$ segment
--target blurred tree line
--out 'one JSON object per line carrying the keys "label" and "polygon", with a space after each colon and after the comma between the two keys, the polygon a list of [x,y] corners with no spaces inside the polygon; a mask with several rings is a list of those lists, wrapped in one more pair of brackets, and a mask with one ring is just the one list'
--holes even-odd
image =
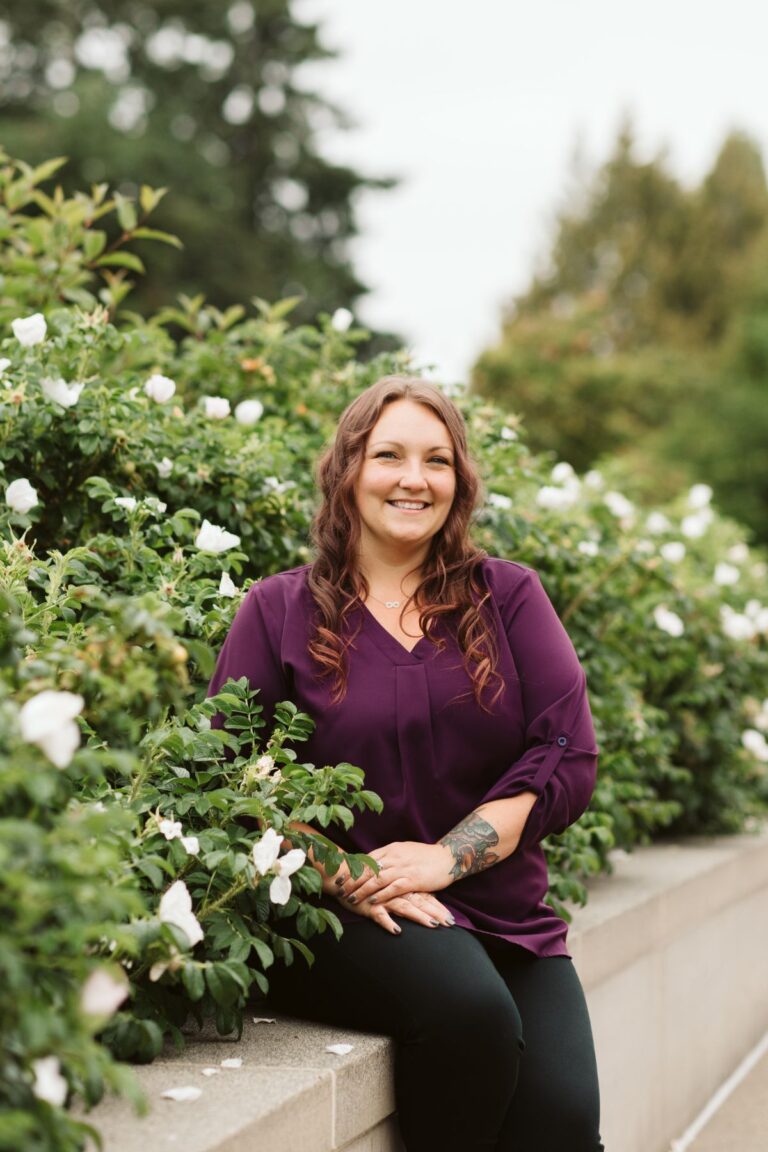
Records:
{"label": "blurred tree line", "polygon": [[619,462],[608,465],[637,499],[664,500],[690,481],[705,480],[714,487],[720,508],[749,525],[760,540],[768,542],[768,189],[760,150],[747,136],[733,132],[723,143],[712,168],[697,187],[685,187],[673,175],[663,154],[644,162],[636,157],[631,128],[622,129],[612,155],[599,171],[575,188],[557,221],[548,266],[506,312],[499,343],[482,354],[473,371],[473,388],[523,415],[534,449],[548,449],[583,470],[609,456]]}
{"label": "blurred tree line", "polygon": [[301,66],[333,55],[322,46],[317,27],[294,18],[292,0],[80,0],[24,0],[0,10],[0,145],[34,165],[57,154],[70,157],[61,181],[67,191],[105,181],[132,193],[143,181],[172,191],[153,216],[153,226],[184,237],[183,251],[170,246],[153,257],[152,284],[139,285],[132,299],[137,310],[149,312],[183,294],[202,292],[220,308],[256,295],[272,300],[296,294],[304,298],[293,316],[301,322],[341,306],[351,308],[365,290],[350,262],[349,241],[356,234],[355,197],[361,189],[390,187],[391,181],[367,177],[322,158],[317,141],[325,128],[348,125],[343,113],[305,86]]}

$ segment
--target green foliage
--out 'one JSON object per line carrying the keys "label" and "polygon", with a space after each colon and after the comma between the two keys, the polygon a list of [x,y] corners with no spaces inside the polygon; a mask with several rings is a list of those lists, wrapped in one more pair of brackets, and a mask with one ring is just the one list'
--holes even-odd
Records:
{"label": "green foliage", "polygon": [[766,432],[765,376],[760,351],[765,312],[765,257],[768,240],[768,192],[760,153],[750,140],[736,133],[726,138],[713,167],[698,188],[684,188],[671,174],[663,156],[644,163],[636,158],[630,130],[623,131],[609,160],[584,187],[575,190],[559,217],[548,266],[507,312],[500,341],[481,355],[472,377],[476,390],[524,416],[533,448],[550,451],[579,469],[590,468],[608,455],[621,460],[624,488],[650,505],[673,497],[681,487],[703,477],[714,486],[719,503],[731,515],[746,522],[763,542],[768,540],[768,481],[760,448]]}
{"label": "green foliage", "polygon": [[[256,293],[267,299],[300,295],[299,317],[303,322],[343,305],[350,307],[365,290],[352,268],[348,243],[357,233],[355,198],[363,188],[387,188],[391,181],[367,177],[324,158],[317,139],[325,126],[346,124],[346,116],[310,89],[299,70],[331,57],[315,26],[296,15],[291,0],[218,4],[172,0],[133,0],[129,12],[120,0],[32,0],[28,4],[7,6],[2,18],[10,46],[0,61],[0,138],[9,150],[42,160],[54,153],[69,156],[66,187],[81,187],[110,178],[126,193],[151,172],[156,183],[174,192],[158,209],[151,233],[141,225],[139,253],[107,255],[114,271],[138,269],[148,241],[163,232],[184,236],[183,248],[168,247],[155,255],[152,279],[137,286],[135,307],[147,314],[174,300],[180,291],[192,295],[201,287],[223,309]],[[120,228],[133,231],[135,207],[127,195],[121,203]],[[119,238],[119,230],[108,228],[110,242]]]}
{"label": "green foliage", "polygon": [[[0,359],[0,455],[0,905],[5,927],[0,953],[0,1012],[3,1018],[0,1147],[62,1152],[84,1147],[86,1130],[60,1102],[94,1104],[106,1090],[134,1092],[121,1060],[150,1061],[165,1043],[181,1042],[184,1024],[212,1020],[221,1033],[238,1032],[248,995],[265,991],[274,963],[310,962],[312,935],[341,926],[317,901],[320,874],[305,861],[285,878],[263,847],[295,821],[315,826],[316,834],[289,833],[294,851],[312,852],[332,874],[341,863],[333,832],[380,802],[365,786],[363,765],[304,765],[299,750],[313,723],[288,701],[278,707],[271,730],[244,679],[205,701],[205,688],[219,648],[251,580],[307,560],[307,529],[315,495],[311,464],[347,401],[380,374],[408,366],[404,354],[361,365],[353,356],[360,333],[337,333],[331,322],[289,327],[292,300],[220,311],[192,297],[148,320],[119,310],[101,268],[85,257],[91,232],[80,222],[64,243],[49,232],[51,278],[77,268],[79,299],[67,301],[45,275],[5,278]],[[514,420],[474,396],[460,399],[490,495],[477,520],[476,537],[490,552],[537,567],[587,670],[603,762],[591,812],[546,845],[556,906],[585,899],[585,878],[610,867],[610,847],[628,848],[661,833],[739,829],[765,807],[768,721],[768,613],[761,603],[765,562],[745,546],[741,530],[709,509],[709,493],[694,489],[648,519],[594,473],[579,481],[566,464],[554,468],[526,448]],[[33,242],[39,219],[20,202],[0,256],[0,274]],[[70,713],[46,739],[42,717],[30,728],[28,710],[48,692],[61,693]],[[129,998],[95,1014],[86,1010],[95,978],[113,988],[130,978]],[[44,311],[31,338],[10,322]],[[51,1060],[59,1070],[46,1090],[38,1062]],[[285,903],[275,902],[276,880],[291,880]],[[135,223],[128,205],[112,197],[127,226]],[[26,169],[9,160],[9,187]],[[57,201],[62,220],[78,196]],[[359,875],[365,858],[349,857],[349,868]]]}

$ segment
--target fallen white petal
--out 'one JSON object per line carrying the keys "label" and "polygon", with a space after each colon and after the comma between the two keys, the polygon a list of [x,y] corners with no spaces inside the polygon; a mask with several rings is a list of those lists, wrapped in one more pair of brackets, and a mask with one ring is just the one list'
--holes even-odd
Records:
{"label": "fallen white petal", "polygon": [[352,1051],[355,1045],[350,1044],[345,1044],[335,1044],[326,1046],[325,1051],[337,1055],[345,1055]]}
{"label": "fallen white petal", "polygon": [[170,1099],[179,1102],[190,1102],[198,1099],[202,1094],[202,1089],[192,1086],[183,1086],[176,1088],[171,1088],[161,1093],[161,1098]]}
{"label": "fallen white petal", "polygon": [[242,1067],[243,1062],[243,1058],[228,1058],[221,1061],[221,1068],[233,1069]]}
{"label": "fallen white petal", "polygon": [[209,1077],[220,1074],[220,1069],[216,1067],[206,1067],[201,1070],[201,1074],[207,1077]]}
{"label": "fallen white petal", "polygon": [[263,1024],[261,1023],[270,1024],[276,1024],[276,1018],[269,1018],[253,1017],[252,1019],[254,1024]]}

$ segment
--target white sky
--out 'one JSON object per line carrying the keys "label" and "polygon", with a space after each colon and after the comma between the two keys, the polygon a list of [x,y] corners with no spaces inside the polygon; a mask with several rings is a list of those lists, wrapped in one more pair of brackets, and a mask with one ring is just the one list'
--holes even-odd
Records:
{"label": "white sky", "polygon": [[761,0],[526,0],[385,0],[295,0],[295,15],[320,22],[324,44],[340,51],[340,59],[305,69],[306,83],[340,105],[357,123],[354,131],[324,135],[324,153],[369,174],[401,177],[397,190],[365,194],[358,210],[362,234],[353,251],[358,272],[373,291],[359,309],[361,321],[402,332],[422,364],[435,364],[437,377],[448,383],[464,378],[473,359],[498,333],[501,304],[526,285],[538,257],[545,253],[553,215],[568,188],[571,160],[577,145],[593,168],[607,157],[624,114],[630,114],[644,155],[666,146],[673,170],[683,179],[695,181],[708,169],[727,130],[736,127],[753,134],[768,157],[768,2]]}

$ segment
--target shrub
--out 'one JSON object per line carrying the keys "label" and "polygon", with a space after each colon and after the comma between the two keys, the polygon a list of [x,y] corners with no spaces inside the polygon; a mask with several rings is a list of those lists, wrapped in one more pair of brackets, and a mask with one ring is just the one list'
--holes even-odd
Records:
{"label": "shrub", "polygon": [[[293,836],[291,853],[278,857],[278,838],[292,819],[328,828],[377,803],[356,765],[303,766],[298,749],[312,722],[285,702],[272,732],[265,730],[257,698],[242,681],[206,702],[205,687],[237,605],[253,579],[307,560],[307,527],[314,500],[311,464],[347,401],[380,374],[407,366],[404,354],[363,364],[353,358],[357,333],[338,333],[326,317],[315,326],[289,327],[290,302],[219,312],[201,300],[186,300],[146,321],[119,310],[130,262],[115,271],[93,258],[96,212],[128,211],[125,201],[91,198],[32,195],[43,177],[20,168],[0,186],[7,238],[0,259],[1,376],[0,381],[0,596],[0,847],[7,932],[0,950],[0,1005],[4,1012],[1,1145],[58,1150],[83,1146],[85,1128],[59,1107],[67,1099],[94,1103],[106,1088],[131,1091],[124,1069],[108,1057],[150,1060],[190,1017],[236,1032],[250,991],[266,988],[271,964],[308,959],[315,931],[340,931],[336,917],[317,906],[318,875],[301,854],[311,849],[333,870],[341,859],[324,836]],[[661,832],[710,832],[742,828],[764,805],[768,722],[767,611],[760,601],[766,564],[745,545],[740,528],[716,515],[701,484],[662,512],[641,515],[595,472],[580,480],[567,465],[531,455],[514,423],[478,399],[459,396],[489,493],[475,529],[487,550],[537,567],[587,669],[603,760],[592,809],[572,828],[547,842],[554,903],[585,899],[584,877],[609,867],[611,846],[629,847]],[[95,986],[108,1010],[88,1014]],[[226,731],[210,726],[216,709],[227,717]]]}

